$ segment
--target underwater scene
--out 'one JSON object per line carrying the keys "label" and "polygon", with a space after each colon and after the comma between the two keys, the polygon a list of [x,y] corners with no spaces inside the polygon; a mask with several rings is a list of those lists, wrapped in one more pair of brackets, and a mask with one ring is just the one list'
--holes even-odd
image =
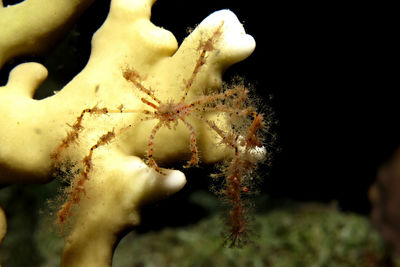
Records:
{"label": "underwater scene", "polygon": [[163,0],[35,0],[0,0],[0,175],[0,267],[104,266],[127,267],[200,266],[309,267],[400,267],[400,127],[396,127],[399,113],[394,78],[393,8],[382,4],[273,2],[213,0],[195,1]]}

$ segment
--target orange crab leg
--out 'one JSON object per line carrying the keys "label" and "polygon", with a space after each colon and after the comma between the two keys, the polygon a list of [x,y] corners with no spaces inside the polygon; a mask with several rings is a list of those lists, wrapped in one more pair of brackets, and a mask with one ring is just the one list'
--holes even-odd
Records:
{"label": "orange crab leg", "polygon": [[149,149],[148,148],[147,154],[149,162],[150,167],[154,168],[155,171],[162,174],[162,173],[159,167],[153,157],[154,147],[154,139],[156,134],[163,124],[162,120],[161,122],[160,120],[154,127],[151,132],[148,145]]}
{"label": "orange crab leg", "polygon": [[161,104],[161,101],[154,95],[152,91],[148,89],[139,82],[139,79],[141,79],[140,75],[133,69],[129,69],[124,71],[123,76],[126,80],[132,82],[138,89],[146,94],[159,104]]}
{"label": "orange crab leg", "polygon": [[154,109],[158,109],[158,106],[157,106],[153,103],[143,98],[141,98],[141,101],[146,104],[154,108]]}
{"label": "orange crab leg", "polygon": [[196,142],[196,135],[193,126],[183,118],[180,118],[182,122],[186,125],[190,132],[190,145],[192,153],[192,157],[190,161],[188,161],[187,165],[184,166],[184,168],[188,168],[197,165],[199,161],[198,152]]}
{"label": "orange crab leg", "polygon": [[222,100],[235,95],[239,94],[241,90],[239,89],[229,89],[222,93],[207,95],[197,99],[189,103],[188,106],[192,107],[214,101],[218,100]]}
{"label": "orange crab leg", "polygon": [[218,28],[216,30],[211,37],[204,42],[201,42],[198,48],[199,51],[201,48],[201,52],[199,58],[198,58],[195,66],[190,77],[186,82],[185,89],[184,93],[181,99],[181,102],[184,102],[193,83],[197,74],[202,66],[206,63],[206,57],[205,59],[206,52],[211,51],[215,48],[214,47],[213,45],[217,39],[221,36],[222,32],[221,30],[224,23],[224,21],[222,21]]}
{"label": "orange crab leg", "polygon": [[239,155],[239,150],[237,145],[236,142],[238,138],[238,136],[231,135],[226,133],[217,126],[214,122],[207,119],[202,116],[198,115],[194,116],[208,124],[209,127],[213,130],[222,138],[222,142],[230,146],[234,149],[235,157],[236,159]]}

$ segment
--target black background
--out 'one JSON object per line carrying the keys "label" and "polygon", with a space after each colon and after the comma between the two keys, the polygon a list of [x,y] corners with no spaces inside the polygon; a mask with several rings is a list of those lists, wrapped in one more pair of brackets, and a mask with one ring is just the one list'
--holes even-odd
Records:
{"label": "black background", "polygon": [[[253,0],[241,1],[211,0],[195,1],[159,0],[152,9],[152,22],[173,32],[180,43],[187,34],[186,29],[194,26],[215,10],[227,8],[233,11],[244,25],[246,31],[255,38],[257,45],[255,52],[246,60],[230,68],[225,75],[227,79],[237,73],[257,87],[257,93],[267,99],[272,96],[271,104],[278,122],[276,130],[278,137],[271,169],[262,168],[260,172],[265,173],[261,191],[277,198],[286,197],[301,200],[313,200],[327,202],[338,199],[341,209],[369,213],[368,189],[375,178],[378,167],[387,160],[400,143],[398,99],[395,94],[399,87],[394,78],[398,68],[398,57],[394,52],[394,31],[391,30],[394,24],[393,7],[366,3],[344,2],[301,3],[297,1],[259,1]],[[62,71],[63,79],[67,82],[86,64],[90,50],[91,35],[103,22],[108,12],[109,1],[96,1],[79,21],[76,27],[81,32],[74,61],[75,69]],[[9,69],[22,60],[16,60],[3,67],[2,79],[3,84]],[[190,178],[188,187],[204,186],[197,180]],[[203,170],[192,170],[189,174],[194,175]],[[45,61],[40,57],[34,57],[36,61]]]}
{"label": "black background", "polygon": [[[271,103],[276,114],[279,152],[275,153],[272,168],[263,185],[263,191],[277,197],[288,197],[303,200],[331,201],[338,199],[341,209],[369,213],[368,188],[375,179],[378,167],[387,160],[399,144],[398,115],[398,99],[395,95],[399,85],[394,83],[395,68],[394,39],[391,29],[394,22],[390,6],[379,6],[365,3],[301,3],[297,1],[202,1],[199,6],[186,7],[183,1],[158,1],[153,10],[154,22],[172,31],[180,41],[185,34],[182,25],[189,26],[195,24],[212,11],[225,8],[231,9],[243,24],[247,32],[255,38],[257,45],[255,52],[246,60],[234,66],[228,71],[227,76],[233,73],[242,75],[257,87],[258,94],[264,97],[273,96]],[[172,15],[164,15],[172,11]]]}

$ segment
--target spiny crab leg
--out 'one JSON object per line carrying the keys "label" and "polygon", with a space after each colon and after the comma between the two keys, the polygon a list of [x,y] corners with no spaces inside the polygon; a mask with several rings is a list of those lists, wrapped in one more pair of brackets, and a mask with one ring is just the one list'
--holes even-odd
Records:
{"label": "spiny crab leg", "polygon": [[159,107],[157,106],[153,103],[143,98],[141,98],[141,101],[146,104],[157,110]]}
{"label": "spiny crab leg", "polygon": [[[126,80],[131,82],[141,91],[146,94],[159,104],[161,104],[161,101],[154,95],[152,91],[148,89],[139,82],[139,81],[141,78],[139,74],[133,69],[128,69],[124,71],[123,76]],[[143,97],[142,100],[143,102]]]}
{"label": "spiny crab leg", "polygon": [[217,29],[210,38],[208,38],[205,42],[201,42],[199,45],[198,50],[201,50],[201,53],[198,59],[190,77],[186,82],[184,94],[183,95],[180,102],[184,102],[193,83],[197,74],[202,66],[206,63],[206,59],[205,56],[207,51],[212,51],[214,48],[214,44],[218,39],[221,36],[222,32],[221,30],[224,24],[223,20]]}
{"label": "spiny crab leg", "polygon": [[81,198],[82,194],[86,196],[86,191],[84,186],[87,180],[89,180],[89,174],[93,168],[93,164],[92,160],[94,151],[100,147],[108,145],[111,141],[121,134],[133,126],[129,125],[117,131],[113,130],[108,132],[100,137],[96,143],[90,148],[89,153],[82,161],[83,166],[83,170],[81,174],[70,186],[68,193],[68,197],[67,201],[63,204],[57,214],[57,220],[60,225],[60,232],[64,231],[63,230],[63,225],[68,218],[72,216],[72,209],[73,205],[79,203]]}
{"label": "spiny crab leg", "polygon": [[[192,125],[183,118],[179,119],[186,125],[190,132],[190,146],[192,154],[192,157],[190,161],[188,161],[187,165],[184,166],[184,168],[188,168],[197,165],[199,161],[198,152],[196,142],[196,136],[195,131]],[[163,174],[163,173],[158,165],[154,159],[153,152],[154,154],[154,142],[155,136],[158,131],[162,126],[165,122],[159,121],[153,128],[150,135],[148,146],[149,148],[147,154],[149,162],[149,164],[153,169],[159,173]]]}
{"label": "spiny crab leg", "polygon": [[221,112],[230,114],[234,114],[238,116],[250,116],[254,113],[253,112],[252,110],[248,108],[243,110],[242,109],[226,108],[222,106],[217,106],[215,107],[206,107],[198,110],[196,109],[197,111],[210,112]]}
{"label": "spiny crab leg", "polygon": [[214,101],[218,100],[222,100],[228,97],[235,96],[233,95],[239,94],[240,90],[241,89],[229,89],[222,93],[215,94],[211,95],[207,95],[199,98],[189,103],[188,106],[193,107],[199,105],[205,104],[205,103]]}
{"label": "spiny crab leg", "polygon": [[187,165],[184,166],[184,168],[188,168],[197,165],[199,161],[198,152],[196,142],[196,136],[195,131],[192,125],[183,118],[180,118],[181,121],[186,125],[190,132],[190,146],[192,154],[192,157],[190,161],[188,161]]}
{"label": "spiny crab leg", "polygon": [[163,174],[160,169],[153,157],[154,147],[154,139],[156,134],[163,124],[162,120],[161,122],[160,120],[153,128],[150,135],[148,146],[147,157],[148,155],[149,164],[154,170],[161,174]]}
{"label": "spiny crab leg", "polygon": [[113,114],[132,113],[143,113],[149,115],[154,113],[147,110],[123,109],[123,105],[114,110],[105,108],[100,108],[96,105],[93,107],[84,109],[81,113],[76,119],[75,123],[72,125],[68,125],[73,129],[68,132],[66,137],[62,140],[61,144],[57,147],[51,155],[51,158],[56,162],[58,161],[63,150],[69,147],[69,145],[75,142],[79,137],[80,132],[84,129],[82,122],[86,114],[93,115],[105,115],[115,113]]}
{"label": "spiny crab leg", "polygon": [[236,136],[229,134],[226,133],[217,126],[215,122],[207,119],[200,115],[197,115],[196,113],[195,117],[196,117],[202,121],[203,121],[208,124],[209,127],[221,137],[223,143],[224,143],[230,146],[234,149],[235,154],[235,158],[237,158],[239,154],[239,149],[236,143],[238,136]]}

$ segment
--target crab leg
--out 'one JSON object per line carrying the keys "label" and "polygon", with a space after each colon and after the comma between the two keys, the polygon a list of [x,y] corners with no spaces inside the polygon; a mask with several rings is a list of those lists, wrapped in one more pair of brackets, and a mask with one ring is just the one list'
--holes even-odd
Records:
{"label": "crab leg", "polygon": [[128,69],[130,70],[126,70],[123,74],[123,77],[128,81],[132,82],[139,90],[146,94],[159,104],[161,104],[161,101],[154,95],[152,91],[148,89],[139,82],[140,77],[138,73],[134,70],[132,69]]}
{"label": "crab leg", "polygon": [[154,170],[161,174],[163,174],[162,173],[159,167],[153,157],[154,147],[154,139],[156,134],[163,124],[162,120],[161,122],[160,120],[154,127],[151,132],[148,145],[149,149],[148,148],[147,154],[149,162],[150,167],[154,168]]}
{"label": "crab leg", "polygon": [[181,102],[184,102],[193,83],[197,74],[202,66],[206,63],[206,58],[205,56],[207,51],[212,51],[214,48],[213,43],[221,36],[222,32],[221,30],[224,23],[224,21],[222,21],[218,28],[216,30],[211,37],[204,42],[201,42],[198,48],[201,52],[199,58],[198,58],[195,66],[189,79],[189,80],[186,81],[185,90],[181,100]]}
{"label": "crab leg", "polygon": [[198,152],[196,142],[196,135],[193,126],[183,118],[180,118],[182,122],[186,125],[190,132],[190,146],[192,153],[192,157],[190,161],[188,161],[187,165],[184,166],[184,168],[188,168],[197,165],[199,161]]}

